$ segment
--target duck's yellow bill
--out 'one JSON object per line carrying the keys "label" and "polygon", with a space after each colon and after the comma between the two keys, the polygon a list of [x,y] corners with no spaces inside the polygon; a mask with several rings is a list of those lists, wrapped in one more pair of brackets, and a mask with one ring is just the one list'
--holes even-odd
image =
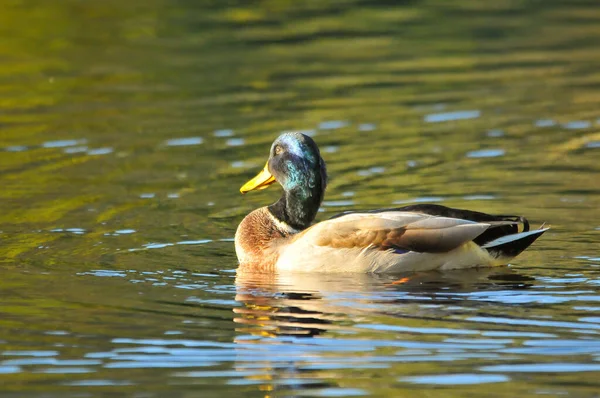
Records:
{"label": "duck's yellow bill", "polygon": [[268,171],[268,161],[267,163],[261,172],[256,176],[245,184],[240,188],[240,192],[243,194],[253,190],[261,190],[266,188],[272,184],[276,181],[272,174]]}

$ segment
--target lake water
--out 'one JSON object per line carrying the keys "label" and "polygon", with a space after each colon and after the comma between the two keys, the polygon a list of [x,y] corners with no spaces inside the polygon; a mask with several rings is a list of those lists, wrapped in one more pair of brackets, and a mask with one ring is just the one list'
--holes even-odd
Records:
{"label": "lake water", "polygon": [[[600,10],[595,1],[326,1],[150,1],[8,0],[0,3],[0,389],[5,397],[378,396],[509,397],[548,396],[599,397],[600,384]],[[329,165],[330,181],[320,220],[342,211],[429,202],[495,213],[524,214],[536,226],[545,222],[553,228],[508,267],[457,272],[416,274],[403,284],[392,283],[399,277],[360,275],[247,275],[238,277],[232,240],[237,224],[248,211],[276,200],[279,188],[241,196],[237,189],[263,166],[272,139],[286,130],[301,130],[313,135]]]}

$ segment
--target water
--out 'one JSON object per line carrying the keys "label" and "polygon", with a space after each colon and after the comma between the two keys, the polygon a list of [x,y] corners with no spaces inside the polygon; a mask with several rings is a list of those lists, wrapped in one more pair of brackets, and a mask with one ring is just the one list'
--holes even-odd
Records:
{"label": "water", "polygon": [[[147,2],[10,0],[0,3],[0,187],[0,388],[3,396],[51,397],[138,396],[439,396],[598,396],[600,369],[600,294],[599,69],[600,13],[594,2],[447,2],[428,0],[392,3],[383,1],[279,2],[205,2],[152,0]],[[252,209],[276,200],[277,188],[241,197],[237,189],[263,166],[272,139],[287,130],[301,130],[313,136],[323,149],[331,179],[320,219],[345,211],[419,202],[432,202],[497,213],[521,213],[535,225],[547,222],[553,228],[507,268],[396,276],[342,275],[237,275],[232,239],[238,222]]]}

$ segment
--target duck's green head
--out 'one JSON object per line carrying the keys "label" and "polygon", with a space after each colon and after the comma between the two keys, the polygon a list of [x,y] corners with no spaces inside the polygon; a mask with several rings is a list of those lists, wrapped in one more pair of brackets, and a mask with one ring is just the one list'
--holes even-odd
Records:
{"label": "duck's green head", "polygon": [[[285,192],[281,200],[272,207],[279,203],[279,207],[284,206],[286,211],[286,217],[281,217],[285,221],[289,221],[299,227],[306,227],[313,219],[323,199],[327,179],[325,163],[321,156],[317,145],[311,137],[297,132],[288,132],[280,135],[272,144],[268,161],[260,173],[241,187],[240,192],[244,193],[254,190],[258,190],[266,188],[274,182],[278,182],[283,188]],[[289,220],[284,218],[294,218]]]}

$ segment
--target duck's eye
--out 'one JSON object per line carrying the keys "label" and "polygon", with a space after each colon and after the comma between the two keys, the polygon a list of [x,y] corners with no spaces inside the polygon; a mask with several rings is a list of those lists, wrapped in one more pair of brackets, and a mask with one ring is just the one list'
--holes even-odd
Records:
{"label": "duck's eye", "polygon": [[278,155],[282,153],[283,152],[283,148],[279,145],[276,145],[274,151],[275,155]]}

